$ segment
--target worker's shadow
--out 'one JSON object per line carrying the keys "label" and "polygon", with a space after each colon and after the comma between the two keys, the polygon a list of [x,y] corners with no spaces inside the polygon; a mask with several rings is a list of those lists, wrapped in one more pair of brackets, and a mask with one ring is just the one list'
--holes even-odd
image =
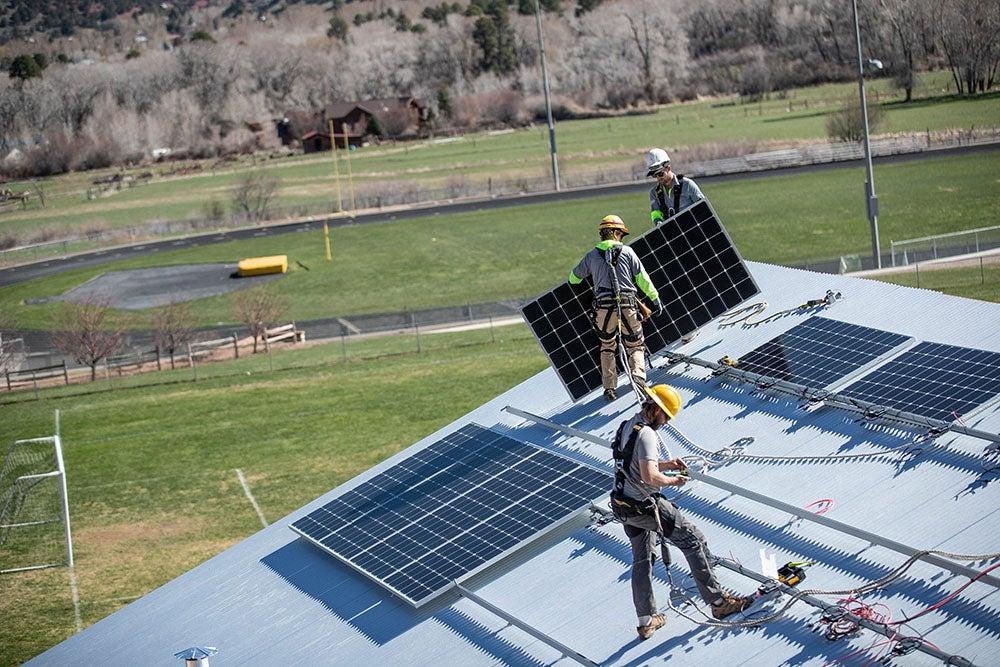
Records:
{"label": "worker's shadow", "polygon": [[402,602],[382,588],[302,539],[297,539],[262,558],[260,562],[298,591],[326,608],[335,619],[330,625],[345,624],[376,646],[382,646],[428,620],[447,628],[464,641],[501,663],[529,667],[542,667],[547,664],[528,654],[519,646],[503,638],[500,632],[502,626],[490,627],[463,611],[456,603],[460,598],[454,594],[447,594],[419,609]]}

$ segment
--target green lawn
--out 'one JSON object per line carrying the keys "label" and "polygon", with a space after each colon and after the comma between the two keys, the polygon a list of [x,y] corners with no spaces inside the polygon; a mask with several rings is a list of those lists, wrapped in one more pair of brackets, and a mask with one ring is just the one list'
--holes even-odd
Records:
{"label": "green lawn", "polygon": [[876,277],[877,279],[901,285],[934,290],[957,296],[994,302],[1000,302],[1000,263],[993,262],[949,269],[913,267],[904,273]]}
{"label": "green lawn", "polygon": [[[51,434],[53,409],[60,409],[83,624],[89,625],[262,528],[239,483],[235,468],[243,472],[268,521],[276,520],[545,368],[545,358],[522,326],[516,336],[490,343],[478,332],[454,335],[424,347],[424,352],[342,363],[338,343],[275,355],[286,370],[268,373],[262,358],[219,364],[201,381],[126,389],[62,398],[43,392],[43,400],[0,406],[0,443]],[[0,665],[19,664],[75,632],[67,571],[63,568],[0,577]]]}
{"label": "green lawn", "polygon": [[[578,174],[641,164],[642,153],[654,143],[669,148],[680,165],[695,147],[718,147],[733,144],[782,144],[825,138],[825,117],[839,106],[843,98],[857,94],[854,84],[844,83],[797,89],[760,103],[742,104],[735,98],[706,100],[665,106],[653,114],[559,122],[557,128],[561,172],[568,183]],[[192,175],[153,179],[148,185],[123,190],[90,202],[83,196],[93,177],[108,171],[73,174],[46,180],[50,200],[47,208],[7,209],[0,214],[0,233],[33,234],[45,226],[62,236],[68,229],[128,227],[150,221],[201,217],[212,200],[229,206],[230,190],[251,164],[247,162],[219,164]],[[389,190],[414,185],[437,188],[447,183],[547,177],[549,167],[547,132],[544,125],[502,134],[474,133],[446,143],[424,142],[366,147],[353,153],[352,166],[357,186]],[[886,111],[881,133],[918,132],[1000,126],[1000,107],[997,93],[965,99],[948,94],[949,76],[946,72],[928,73],[914,103],[902,104],[884,79],[870,83],[873,98],[877,96]],[[328,156],[307,155],[260,162],[259,166],[282,180],[277,206],[328,205],[335,199],[332,162]],[[152,167],[158,173],[177,167],[171,164]]]}
{"label": "green lawn", "polygon": [[[322,235],[297,233],[157,254],[65,273],[0,290],[0,311],[9,313],[20,328],[49,328],[64,304],[23,305],[25,299],[56,295],[108,270],[200,262],[233,261],[253,255],[288,254],[291,273],[267,286],[287,298],[290,318],[296,320],[476,303],[532,296],[558,283],[595,239],[595,222],[607,212],[618,212],[639,233],[648,227],[646,195],[639,194],[579,200],[567,203],[511,207],[487,214],[469,213],[332,229],[334,262],[323,261]],[[869,229],[863,210],[864,169],[850,168],[786,176],[760,177],[704,187],[745,258],[791,264],[870,251]],[[1000,218],[1000,152],[964,157],[936,158],[876,168],[876,183],[881,202],[880,230],[883,249],[890,241],[979,227]],[[199,324],[229,323],[233,319],[230,295],[191,302]],[[126,314],[131,327],[148,327],[148,313]]]}

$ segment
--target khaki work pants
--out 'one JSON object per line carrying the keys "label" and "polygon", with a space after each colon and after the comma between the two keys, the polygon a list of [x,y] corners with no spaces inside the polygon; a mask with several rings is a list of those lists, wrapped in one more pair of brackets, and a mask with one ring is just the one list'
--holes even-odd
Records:
{"label": "khaki work pants", "polygon": [[[597,307],[595,315],[595,321],[601,343],[600,361],[603,389],[616,389],[618,381],[617,356],[617,340],[619,321],[617,308],[613,307]],[[635,306],[623,304],[621,308],[622,313],[621,332],[631,374],[636,384],[641,388],[645,387],[646,383],[645,357],[644,352],[645,348],[641,323]]]}

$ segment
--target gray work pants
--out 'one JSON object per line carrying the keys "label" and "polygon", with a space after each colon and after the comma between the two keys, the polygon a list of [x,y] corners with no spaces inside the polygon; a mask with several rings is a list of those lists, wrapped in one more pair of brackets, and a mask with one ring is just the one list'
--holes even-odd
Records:
{"label": "gray work pants", "polygon": [[[711,604],[722,599],[723,593],[709,563],[709,553],[705,538],[701,531],[688,521],[672,503],[662,498],[656,498],[665,529],[673,522],[674,528],[666,540],[681,551],[687,560],[691,573],[705,602]],[[656,546],[657,526],[655,517],[649,514],[631,517],[625,523],[625,531],[631,542],[633,561],[631,576],[632,593],[637,616],[649,616],[658,613],[652,586],[652,565]]]}
{"label": "gray work pants", "polygon": [[[600,363],[602,375],[602,384],[605,389],[616,389],[618,381],[617,357],[619,322],[618,311],[616,307],[603,308],[598,307],[595,314],[595,322],[598,329],[601,343],[600,350]],[[631,376],[640,387],[644,387],[646,383],[646,376],[643,333],[641,321],[635,306],[622,304],[621,332]]]}

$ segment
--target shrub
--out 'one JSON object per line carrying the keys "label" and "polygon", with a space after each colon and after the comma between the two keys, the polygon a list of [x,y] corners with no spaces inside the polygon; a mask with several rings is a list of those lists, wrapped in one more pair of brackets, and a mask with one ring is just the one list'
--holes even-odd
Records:
{"label": "shrub", "polygon": [[[826,122],[826,129],[828,137],[842,142],[858,142],[864,139],[864,126],[861,108],[860,99],[856,97],[850,97],[844,100],[841,110],[831,113]],[[874,133],[882,119],[882,110],[879,104],[868,103],[868,120],[870,133]]]}

